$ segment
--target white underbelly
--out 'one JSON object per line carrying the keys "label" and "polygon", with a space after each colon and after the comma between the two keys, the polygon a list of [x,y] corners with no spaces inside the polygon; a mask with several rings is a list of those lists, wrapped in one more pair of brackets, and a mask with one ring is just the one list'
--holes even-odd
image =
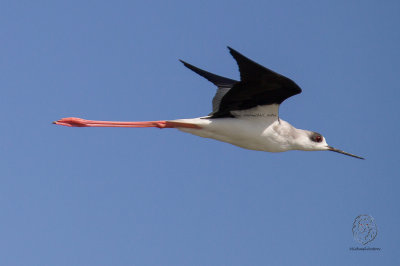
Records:
{"label": "white underbelly", "polygon": [[281,142],[281,137],[275,132],[274,127],[275,123],[279,123],[277,120],[259,119],[220,118],[212,119],[194,118],[196,119],[190,119],[174,120],[183,122],[194,123],[202,128],[201,129],[185,128],[177,128],[181,131],[189,133],[201,137],[214,139],[225,142],[247,149],[272,152],[280,152],[287,151],[289,148]]}

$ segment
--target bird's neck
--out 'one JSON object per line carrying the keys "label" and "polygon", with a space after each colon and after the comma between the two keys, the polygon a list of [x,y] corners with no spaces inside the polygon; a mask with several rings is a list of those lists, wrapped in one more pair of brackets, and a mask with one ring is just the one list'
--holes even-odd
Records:
{"label": "bird's neck", "polygon": [[284,148],[286,150],[294,150],[301,149],[301,145],[299,141],[299,138],[304,134],[302,129],[298,129],[293,126],[289,123],[281,119],[278,120],[273,127],[278,136],[277,135],[278,140]]}

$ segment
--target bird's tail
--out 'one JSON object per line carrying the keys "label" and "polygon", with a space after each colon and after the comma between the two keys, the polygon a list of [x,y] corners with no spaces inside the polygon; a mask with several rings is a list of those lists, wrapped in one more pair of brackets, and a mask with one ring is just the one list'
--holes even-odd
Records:
{"label": "bird's tail", "polygon": [[131,122],[109,121],[102,121],[81,119],[81,118],[70,117],[68,118],[63,118],[52,123],[54,124],[72,127],[139,127],[137,128],[146,127],[156,127],[161,129],[164,128],[194,128],[200,129],[201,127],[197,125],[189,123],[172,121],[149,121]]}

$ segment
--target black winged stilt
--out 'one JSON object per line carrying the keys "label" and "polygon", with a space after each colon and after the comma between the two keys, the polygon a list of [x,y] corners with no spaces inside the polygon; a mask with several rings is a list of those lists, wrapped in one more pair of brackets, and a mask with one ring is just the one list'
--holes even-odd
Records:
{"label": "black winged stilt", "polygon": [[216,75],[198,68],[181,60],[185,66],[208,80],[218,87],[217,92],[212,101],[213,110],[209,115],[197,118],[156,121],[130,122],[88,120],[74,117],[64,118],[54,122],[55,124],[73,127],[146,127],[173,128],[202,137],[214,139],[232,144],[246,149],[273,152],[282,152],[290,150],[321,151],[333,151],[360,159],[365,159],[329,146],[322,135],[312,131],[297,129],[279,117],[279,106],[284,100],[301,92],[301,88],[292,80],[254,62],[228,46],[231,54],[238,63],[240,74],[240,81],[235,80]]}

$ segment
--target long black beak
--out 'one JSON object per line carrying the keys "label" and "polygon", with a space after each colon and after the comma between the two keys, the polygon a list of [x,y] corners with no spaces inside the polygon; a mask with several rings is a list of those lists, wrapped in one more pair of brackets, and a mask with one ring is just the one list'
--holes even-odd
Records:
{"label": "long black beak", "polygon": [[352,154],[348,153],[338,149],[334,148],[330,146],[328,146],[328,150],[332,151],[346,155],[356,158],[360,159],[365,160],[365,158]]}

